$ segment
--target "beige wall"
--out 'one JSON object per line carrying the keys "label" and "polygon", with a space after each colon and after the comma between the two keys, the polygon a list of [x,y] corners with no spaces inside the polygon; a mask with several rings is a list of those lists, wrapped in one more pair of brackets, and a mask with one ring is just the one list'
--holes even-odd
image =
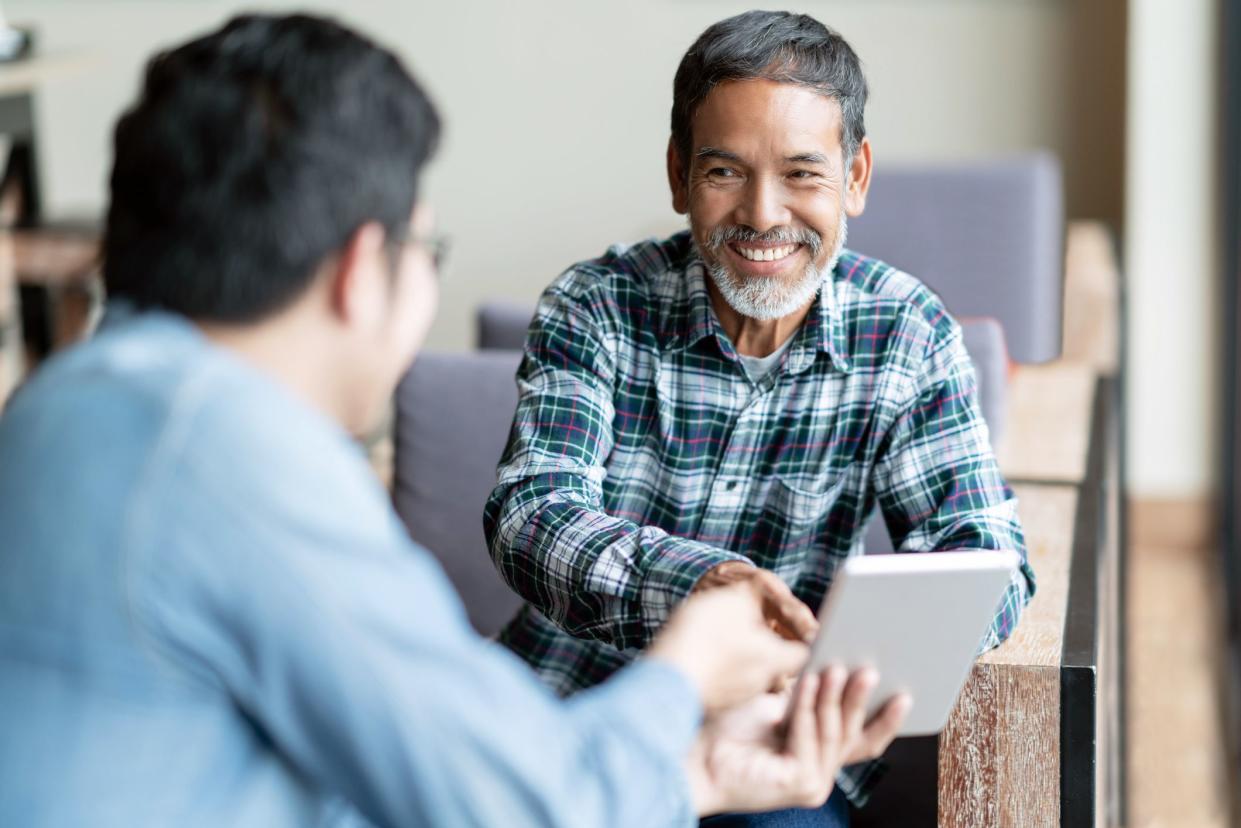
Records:
{"label": "beige wall", "polygon": [[[576,259],[598,254],[611,242],[676,229],[681,221],[669,208],[662,168],[673,71],[685,47],[711,21],[748,7],[747,3],[682,0],[632,0],[625,2],[462,0],[455,2],[357,2],[337,4],[345,18],[399,50],[434,93],[447,114],[449,129],[429,190],[455,243],[454,264],[431,345],[459,349],[471,341],[471,309],[485,296],[533,297],[557,272]],[[1014,0],[851,0],[802,4],[802,8],[844,32],[863,57],[874,93],[867,115],[880,169],[889,160],[970,157],[1039,147],[1066,148],[1072,135],[1064,90],[1070,85],[1072,2]],[[91,48],[99,57],[91,71],[48,86],[40,108],[48,202],[52,212],[95,211],[103,204],[110,124],[133,94],[142,59],[154,49],[216,24],[242,4],[219,2],[9,2],[4,5],[11,19],[34,21],[49,49]]]}
{"label": "beige wall", "polygon": [[[1129,223],[1125,257],[1131,285],[1133,472],[1138,495],[1198,495],[1210,488],[1211,440],[1210,223],[1210,14],[1215,0],[1132,0],[1132,19],[1125,23],[1125,0],[840,0],[799,6],[845,33],[863,58],[873,90],[867,119],[881,174],[886,161],[961,158],[1050,146],[1065,158],[1069,214]],[[461,0],[449,3],[360,1],[339,5],[337,13],[399,51],[438,98],[450,126],[428,188],[455,243],[454,262],[430,345],[439,348],[467,348],[472,336],[471,311],[480,299],[496,295],[530,299],[569,262],[601,252],[608,243],[676,229],[681,221],[669,209],[662,167],[672,75],[681,53],[705,25],[750,4],[717,0],[631,0],[624,2]],[[110,123],[133,94],[142,61],[152,50],[219,23],[242,4],[227,2],[62,2],[8,0],[9,18],[38,24],[48,49],[91,49],[97,58],[91,70],[47,87],[40,109],[48,206],[53,213],[95,212],[103,205]],[[1125,112],[1125,26],[1133,37],[1128,61],[1132,112]],[[296,4],[330,10],[333,4]]]}
{"label": "beige wall", "polygon": [[1216,189],[1216,25],[1218,0],[1131,0],[1130,12],[1128,153],[1125,262],[1128,279],[1131,311],[1129,328],[1131,377],[1128,399],[1131,426],[1129,456],[1133,489],[1141,497],[1178,499],[1199,497],[1212,491],[1217,449],[1216,381],[1220,363],[1216,319],[1217,226]]}

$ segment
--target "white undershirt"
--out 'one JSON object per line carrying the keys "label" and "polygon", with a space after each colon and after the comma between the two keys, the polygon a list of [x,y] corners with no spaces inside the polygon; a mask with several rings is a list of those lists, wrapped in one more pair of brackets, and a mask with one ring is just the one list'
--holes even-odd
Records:
{"label": "white undershirt", "polygon": [[769,355],[762,357],[750,356],[739,354],[744,369],[751,382],[759,383],[776,369],[781,358],[791,345],[794,336],[790,335],[788,339]]}

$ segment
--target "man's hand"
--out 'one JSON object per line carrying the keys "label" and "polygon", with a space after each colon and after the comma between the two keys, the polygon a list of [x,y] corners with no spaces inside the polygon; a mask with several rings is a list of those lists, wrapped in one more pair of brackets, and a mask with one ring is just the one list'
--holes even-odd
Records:
{"label": "man's hand", "polygon": [[674,612],[647,651],[647,656],[668,662],[686,674],[699,690],[704,708],[709,712],[738,704],[764,691],[780,677],[797,672],[809,656],[805,644],[785,640],[774,633],[764,621],[760,603],[752,589],[738,585],[691,596]]}
{"label": "man's hand", "polygon": [[862,724],[869,697],[877,680],[872,671],[859,671],[846,681],[844,668],[834,667],[822,673],[808,675],[798,687],[786,733],[785,726],[789,694],[765,694],[747,704],[709,718],[684,764],[699,816],[726,811],[762,811],[780,808],[821,806],[831,792],[836,775],[844,764],[881,755],[893,738],[911,705],[908,696],[897,696],[864,728]]}
{"label": "man's hand", "polygon": [[912,698],[907,694],[900,694],[888,700],[869,721],[865,720],[866,703],[878,682],[879,676],[873,669],[867,668],[853,672],[844,690],[842,705],[842,726],[847,744],[843,764],[851,764],[878,758],[884,753],[893,740],[912,706]]}
{"label": "man's hand", "polygon": [[694,593],[702,592],[726,585],[745,583],[760,600],[764,617],[773,630],[788,639],[808,642],[812,640],[818,631],[819,625],[812,610],[794,595],[785,583],[774,573],[740,561],[729,561],[718,565],[707,572],[694,587]]}

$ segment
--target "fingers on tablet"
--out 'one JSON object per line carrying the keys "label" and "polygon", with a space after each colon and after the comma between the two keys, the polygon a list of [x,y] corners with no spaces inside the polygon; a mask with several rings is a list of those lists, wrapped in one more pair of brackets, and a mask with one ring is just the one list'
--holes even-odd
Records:
{"label": "fingers on tablet", "polygon": [[837,764],[843,747],[842,743],[843,734],[841,705],[847,674],[844,668],[839,665],[833,665],[821,673],[822,678],[818,699],[818,718],[820,742],[826,750],[835,755]]}
{"label": "fingers on tablet", "polygon": [[912,697],[905,692],[890,699],[871,720],[866,726],[863,735],[863,748],[867,756],[871,758],[880,756],[892,742],[912,707]]}
{"label": "fingers on tablet", "polygon": [[871,694],[878,682],[878,675],[873,668],[862,668],[852,673],[844,690],[843,709],[843,724],[847,738],[851,741],[855,741],[862,731],[865,723],[867,707]]}

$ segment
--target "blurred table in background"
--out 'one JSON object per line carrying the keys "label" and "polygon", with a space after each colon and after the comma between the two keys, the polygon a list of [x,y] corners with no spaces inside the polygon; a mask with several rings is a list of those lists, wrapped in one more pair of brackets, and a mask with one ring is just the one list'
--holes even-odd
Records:
{"label": "blurred table in background", "polygon": [[24,371],[25,358],[17,284],[12,252],[12,238],[9,230],[0,227],[0,409],[19,381]]}
{"label": "blurred table in background", "polygon": [[72,343],[86,334],[102,296],[98,274],[99,230],[95,221],[72,226],[49,227],[45,222],[40,181],[35,100],[38,89],[45,83],[83,72],[94,59],[81,53],[35,54],[0,66],[0,151],[6,158],[0,188],[0,268],[6,271],[0,278],[0,403],[33,365],[58,348]]}

